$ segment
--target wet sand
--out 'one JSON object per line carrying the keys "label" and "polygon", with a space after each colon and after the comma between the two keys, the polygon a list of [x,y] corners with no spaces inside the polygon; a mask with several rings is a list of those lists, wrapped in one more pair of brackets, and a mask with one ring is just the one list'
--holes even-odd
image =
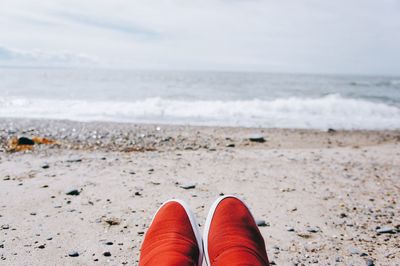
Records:
{"label": "wet sand", "polygon": [[[266,222],[260,229],[265,239],[270,260],[277,265],[400,265],[400,183],[400,131],[340,131],[326,132],[306,130],[278,129],[195,127],[167,125],[139,125],[112,123],[88,123],[42,120],[0,119],[0,265],[137,265],[143,235],[154,213],[162,202],[170,198],[179,198],[188,202],[198,219],[199,224],[203,225],[210,205],[221,194],[234,194],[242,197],[251,208],[255,217]],[[7,152],[7,142],[14,136],[39,136],[57,140],[61,145],[41,145],[28,152]],[[254,134],[263,136],[266,141],[262,143],[248,140]],[[186,184],[195,188],[185,189]]]}

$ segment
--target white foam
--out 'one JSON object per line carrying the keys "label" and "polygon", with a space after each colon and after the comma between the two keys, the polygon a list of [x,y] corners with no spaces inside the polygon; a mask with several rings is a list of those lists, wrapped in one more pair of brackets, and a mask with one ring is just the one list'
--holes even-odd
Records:
{"label": "white foam", "polygon": [[320,129],[324,130],[328,128],[345,129],[400,129],[400,108],[393,106],[364,100],[344,98],[339,95],[330,95],[322,98],[295,98],[277,99],[269,101],[258,100],[234,101],[194,101],[172,100],[157,98],[149,98],[141,101],[131,102],[67,100],[29,99],[4,97],[0,98],[0,117],[44,118],[77,120],[82,121],[108,121],[158,123],[233,126],[278,128],[297,128]]}

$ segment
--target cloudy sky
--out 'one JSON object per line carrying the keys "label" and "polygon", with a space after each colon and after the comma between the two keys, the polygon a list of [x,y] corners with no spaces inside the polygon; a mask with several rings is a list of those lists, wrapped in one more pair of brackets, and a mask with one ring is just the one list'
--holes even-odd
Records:
{"label": "cloudy sky", "polygon": [[170,69],[285,72],[379,74],[400,75],[400,0],[212,0],[34,0],[0,0],[0,66],[43,66],[47,65],[68,66],[81,66],[144,69]]}

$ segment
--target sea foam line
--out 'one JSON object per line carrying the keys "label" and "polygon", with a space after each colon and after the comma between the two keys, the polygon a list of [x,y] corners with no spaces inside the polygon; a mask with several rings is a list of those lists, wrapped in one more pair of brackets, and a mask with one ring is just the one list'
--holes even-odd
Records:
{"label": "sea foam line", "polygon": [[231,101],[194,101],[174,100],[158,98],[148,98],[143,100],[132,102],[100,101],[68,100],[38,99],[17,98],[7,97],[0,98],[0,117],[38,118],[65,119],[81,121],[109,121],[182,124],[257,127],[278,128],[288,128],[325,129],[329,128],[346,129],[400,129],[400,108],[382,103],[372,102],[366,100],[346,98],[336,95],[329,95],[321,98],[281,98],[269,101],[255,99],[251,100]]}

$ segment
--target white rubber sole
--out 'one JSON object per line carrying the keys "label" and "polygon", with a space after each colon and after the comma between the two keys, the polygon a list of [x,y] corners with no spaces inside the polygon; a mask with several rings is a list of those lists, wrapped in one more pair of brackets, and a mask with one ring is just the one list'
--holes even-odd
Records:
{"label": "white rubber sole", "polygon": [[202,242],[203,244],[202,238],[199,227],[197,223],[194,215],[187,203],[181,200],[176,199],[172,199],[163,203],[158,209],[154,215],[150,224],[150,226],[151,226],[155,217],[161,208],[166,204],[170,202],[176,202],[178,203],[184,208],[187,215],[191,224],[199,249],[199,254],[198,265],[201,266],[202,264],[204,254],[203,247]]}
{"label": "white rubber sole", "polygon": [[250,210],[247,205],[243,202],[243,200],[236,196],[232,195],[226,195],[220,197],[213,203],[207,216],[207,217],[204,228],[203,237],[203,250],[206,263],[209,266],[211,265],[210,260],[208,253],[208,236],[212,219],[214,215],[216,209],[221,201],[227,198],[234,198],[240,200],[246,207],[249,211],[252,216],[252,214]]}

